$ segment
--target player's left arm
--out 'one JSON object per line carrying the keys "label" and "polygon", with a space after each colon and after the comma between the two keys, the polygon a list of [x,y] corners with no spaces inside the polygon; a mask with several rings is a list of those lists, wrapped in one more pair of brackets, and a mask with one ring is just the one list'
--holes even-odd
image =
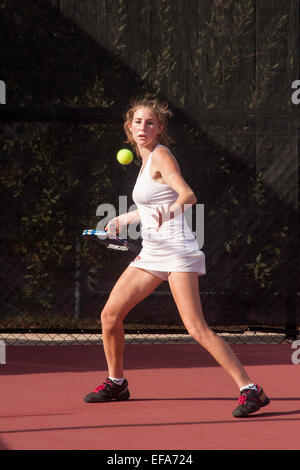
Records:
{"label": "player's left arm", "polygon": [[197,200],[196,196],[181,174],[180,168],[177,161],[173,155],[168,149],[160,148],[153,153],[152,160],[155,167],[160,173],[164,183],[171,187],[178,195],[177,200],[168,208],[172,216],[184,211],[192,205],[196,204]]}

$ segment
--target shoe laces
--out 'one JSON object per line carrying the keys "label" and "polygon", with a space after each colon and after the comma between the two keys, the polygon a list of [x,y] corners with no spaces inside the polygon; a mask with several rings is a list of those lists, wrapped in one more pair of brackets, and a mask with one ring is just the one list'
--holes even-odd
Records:
{"label": "shoe laces", "polygon": [[245,394],[245,392],[241,395],[240,396],[238,400],[238,404],[240,405],[244,405],[247,401],[247,391]]}
{"label": "shoe laces", "polygon": [[102,384],[100,385],[95,388],[94,393],[96,393],[106,388],[106,387],[111,385],[111,383],[107,380]]}
{"label": "shoe laces", "polygon": [[[260,392],[261,390],[262,389],[258,386],[257,385],[257,390],[248,389],[244,390],[242,394],[240,396],[238,400],[238,404],[240,405],[244,405],[247,401],[249,397],[249,393],[254,392]],[[258,400],[258,398],[254,396],[253,396],[250,398]]]}

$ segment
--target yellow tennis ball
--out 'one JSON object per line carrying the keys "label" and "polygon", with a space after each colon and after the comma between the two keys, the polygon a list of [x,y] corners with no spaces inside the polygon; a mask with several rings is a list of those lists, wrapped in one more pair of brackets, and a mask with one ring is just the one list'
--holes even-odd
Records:
{"label": "yellow tennis ball", "polygon": [[118,151],[117,155],[117,159],[121,165],[127,165],[131,163],[133,159],[133,153],[128,149],[122,149]]}

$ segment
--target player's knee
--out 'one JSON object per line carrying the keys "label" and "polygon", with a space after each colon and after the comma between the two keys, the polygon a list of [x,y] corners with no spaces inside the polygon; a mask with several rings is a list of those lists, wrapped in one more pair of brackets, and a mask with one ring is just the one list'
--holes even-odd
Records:
{"label": "player's knee", "polygon": [[189,333],[192,338],[200,344],[204,346],[205,348],[206,343],[208,343],[212,335],[216,335],[215,334],[209,327],[205,327],[201,326],[202,327],[192,327],[189,329]]}
{"label": "player's knee", "polygon": [[119,312],[117,312],[110,308],[104,307],[104,308],[101,313],[100,318],[102,326],[104,329],[112,331],[117,329],[121,327],[122,325],[122,320],[120,319]]}

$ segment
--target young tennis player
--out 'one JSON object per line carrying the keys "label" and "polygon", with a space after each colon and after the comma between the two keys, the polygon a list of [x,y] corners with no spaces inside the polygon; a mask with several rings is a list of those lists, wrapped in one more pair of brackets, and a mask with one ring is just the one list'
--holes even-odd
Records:
{"label": "young tennis player", "polygon": [[239,402],[232,415],[236,417],[244,417],[268,404],[269,400],[261,387],[253,383],[230,346],[208,326],[203,316],[197,276],[205,274],[205,257],[187,223],[184,214],[185,209],[196,203],[195,194],[183,178],[178,163],[168,147],[170,140],[167,131],[167,121],[171,114],[168,107],[155,100],[144,99],[137,102],[128,110],[124,127],[129,142],[134,148],[142,163],[133,192],[133,199],[138,209],[115,218],[105,227],[109,231],[117,227],[120,232],[124,225],[140,221],[142,229],[143,247],[136,259],[129,264],[114,286],[101,314],[103,344],[108,367],[108,379],[83,399],[88,403],[130,399],[128,384],[123,372],[124,331],[123,320],[132,308],[156,289],[161,282],[167,281],[184,325],[191,336],[208,351],[232,378],[240,390]]}

